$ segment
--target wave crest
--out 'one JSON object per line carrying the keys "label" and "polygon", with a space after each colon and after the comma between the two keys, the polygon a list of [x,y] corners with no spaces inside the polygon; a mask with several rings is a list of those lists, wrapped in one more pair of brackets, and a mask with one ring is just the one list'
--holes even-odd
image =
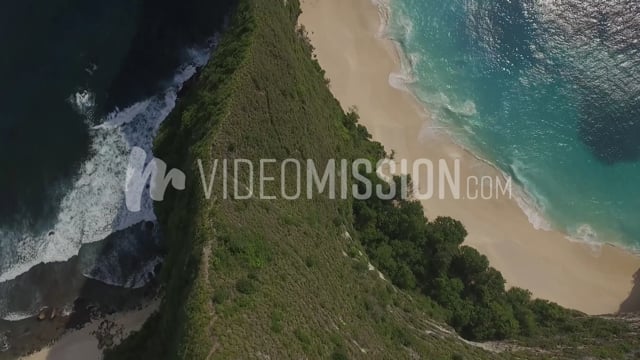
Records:
{"label": "wave crest", "polygon": [[[113,233],[144,221],[154,221],[153,204],[148,196],[143,197],[142,212],[130,213],[124,205],[124,187],[129,150],[134,146],[140,147],[151,153],[153,139],[161,124],[175,106],[178,94],[184,83],[194,75],[198,68],[206,64],[211,50],[216,41],[210,41],[208,46],[190,49],[186,53],[187,60],[178,70],[163,93],[132,105],[123,110],[117,109],[106,117],[102,124],[90,129],[91,141],[89,156],[76,175],[73,184],[63,197],[53,227],[36,232],[27,224],[10,229],[0,229],[0,238],[3,243],[12,245],[0,247],[0,283],[16,278],[38,264],[65,261],[78,254],[82,245],[103,240]],[[74,109],[87,117],[91,116],[95,103],[95,96],[88,90],[82,90],[71,96],[70,101]]]}

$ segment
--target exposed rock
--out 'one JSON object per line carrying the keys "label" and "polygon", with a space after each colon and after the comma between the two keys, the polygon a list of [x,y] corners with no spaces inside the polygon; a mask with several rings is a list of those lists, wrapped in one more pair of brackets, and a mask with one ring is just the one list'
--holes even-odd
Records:
{"label": "exposed rock", "polygon": [[46,319],[47,318],[47,314],[48,308],[44,307],[46,308],[42,308],[39,313],[37,319],[40,321],[42,321]]}

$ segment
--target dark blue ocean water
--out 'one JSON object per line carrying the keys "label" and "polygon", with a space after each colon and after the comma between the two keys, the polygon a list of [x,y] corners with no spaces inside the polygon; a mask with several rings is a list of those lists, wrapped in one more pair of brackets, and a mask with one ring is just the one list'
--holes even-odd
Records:
{"label": "dark blue ocean water", "polygon": [[[0,2],[0,319],[10,313],[30,313],[43,304],[44,299],[73,299],[73,294],[65,294],[65,282],[79,273],[115,285],[138,286],[159,260],[151,254],[139,254],[147,243],[150,223],[155,219],[150,199],[145,199],[142,212],[132,213],[127,211],[123,201],[127,159],[131,146],[143,147],[150,155],[154,135],[162,121],[172,109],[182,84],[205,63],[215,42],[212,37],[221,27],[232,1],[119,0],[92,2],[77,0],[26,0],[14,2]],[[79,255],[71,267],[39,268],[35,274],[26,273],[36,265],[64,262]],[[120,268],[127,261],[132,267]],[[94,245],[108,239],[104,246]]]}
{"label": "dark blue ocean water", "polygon": [[457,140],[511,175],[524,187],[530,199],[527,211],[536,226],[557,228],[583,240],[612,242],[640,248],[640,65],[640,5],[637,1],[593,0],[535,1],[513,0],[482,1],[476,0],[391,0],[390,36],[397,40],[407,56],[407,71],[414,79],[408,86]]}

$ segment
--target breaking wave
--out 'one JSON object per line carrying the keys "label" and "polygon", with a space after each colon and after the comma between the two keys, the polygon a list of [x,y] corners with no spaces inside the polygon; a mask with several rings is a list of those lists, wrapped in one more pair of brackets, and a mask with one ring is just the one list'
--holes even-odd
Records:
{"label": "breaking wave", "polygon": [[[55,221],[49,228],[35,230],[28,223],[10,228],[0,228],[0,239],[3,245],[0,249],[0,283],[14,279],[40,263],[63,262],[78,254],[82,245],[100,241],[114,233],[145,221],[155,221],[152,201],[147,195],[143,199],[140,212],[134,213],[128,211],[124,204],[124,188],[128,156],[132,146],[140,147],[151,155],[153,139],[163,121],[174,107],[180,90],[185,82],[195,74],[198,68],[206,64],[210,53],[216,42],[213,38],[205,46],[189,49],[186,53],[186,60],[167,84],[163,92],[123,109],[117,109],[108,115],[100,125],[90,128],[91,142],[89,155],[74,178],[72,185],[62,198]],[[82,90],[70,96],[69,100],[74,109],[87,118],[92,116],[95,98],[90,90]],[[108,274],[87,274],[107,283],[114,283]],[[140,286],[140,279],[130,279],[128,284],[119,285]]]}

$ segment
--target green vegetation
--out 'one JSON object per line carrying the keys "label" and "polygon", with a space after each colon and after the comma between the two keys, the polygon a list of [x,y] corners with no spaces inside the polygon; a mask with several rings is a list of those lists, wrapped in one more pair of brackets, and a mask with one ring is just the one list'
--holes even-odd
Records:
{"label": "green vegetation", "polygon": [[[212,59],[163,126],[154,151],[172,167],[188,170],[186,191],[168,193],[165,201],[156,205],[169,253],[164,269],[165,297],[161,309],[140,331],[106,354],[106,359],[208,359],[283,358],[338,359],[371,358],[398,359],[415,358],[438,359],[564,358],[593,354],[613,358],[629,353],[636,341],[623,323],[584,316],[541,301],[531,301],[528,292],[517,290],[504,291],[504,280],[478,252],[460,245],[466,234],[461,224],[449,218],[426,222],[419,204],[409,201],[369,201],[333,200],[316,193],[312,200],[224,200],[222,182],[213,182],[213,198],[205,199],[196,160],[201,159],[207,173],[215,159],[313,159],[322,166],[332,158],[366,157],[376,160],[384,156],[384,151],[357,122],[355,111],[345,114],[328,89],[322,69],[312,58],[312,50],[303,30],[297,27],[299,0],[240,0],[230,25]],[[447,321],[468,337],[481,339],[517,336],[517,341],[496,346],[504,352],[491,352],[463,340],[443,322]],[[267,194],[278,194],[280,183],[295,180],[278,178],[264,187]],[[248,172],[241,172],[237,179],[242,186],[248,186]],[[382,273],[370,268],[369,256]]]}
{"label": "green vegetation", "polygon": [[[440,217],[431,222],[425,220],[423,208],[418,201],[407,200],[405,195],[398,193],[394,200],[382,200],[376,197],[354,202],[355,226],[360,240],[375,265],[391,278],[392,282],[402,289],[420,292],[438,304],[438,317],[447,321],[463,337],[473,340],[500,340],[508,338],[533,338],[537,336],[554,337],[573,332],[605,327],[611,330],[601,335],[615,335],[625,332],[625,327],[621,324],[589,317],[576,311],[566,309],[544,300],[532,300],[530,291],[518,288],[505,289],[505,281],[500,273],[489,265],[488,259],[473,248],[461,245],[468,233],[460,222],[450,218]],[[395,177],[396,188],[400,189],[404,180],[410,189],[410,180]],[[389,188],[388,184],[377,179],[378,185]],[[371,181],[376,181],[375,176],[370,176]]]}

